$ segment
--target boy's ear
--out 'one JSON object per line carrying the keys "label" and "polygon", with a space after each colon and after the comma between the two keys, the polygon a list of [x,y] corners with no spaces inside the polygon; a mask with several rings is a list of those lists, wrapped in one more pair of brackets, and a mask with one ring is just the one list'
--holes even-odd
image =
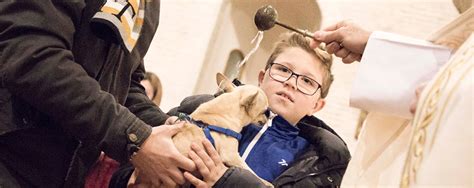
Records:
{"label": "boy's ear", "polygon": [[233,85],[233,84],[225,75],[221,73],[217,73],[216,76],[216,81],[219,88],[223,90],[223,91],[227,93],[233,91],[233,89],[237,86]]}
{"label": "boy's ear", "polygon": [[324,98],[320,98],[315,104],[311,112],[309,112],[311,113],[306,115],[310,116],[319,111],[325,106],[325,102],[326,103]]}
{"label": "boy's ear", "polygon": [[259,73],[258,78],[258,86],[260,86],[264,78],[265,74],[265,70],[261,70]]}

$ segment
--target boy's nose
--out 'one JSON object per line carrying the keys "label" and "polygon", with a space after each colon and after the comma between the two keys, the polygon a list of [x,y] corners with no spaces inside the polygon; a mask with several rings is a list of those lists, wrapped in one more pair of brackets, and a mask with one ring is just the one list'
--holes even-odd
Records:
{"label": "boy's nose", "polygon": [[289,79],[284,82],[285,84],[291,87],[296,90],[297,88],[296,84],[297,80],[297,75],[292,75]]}

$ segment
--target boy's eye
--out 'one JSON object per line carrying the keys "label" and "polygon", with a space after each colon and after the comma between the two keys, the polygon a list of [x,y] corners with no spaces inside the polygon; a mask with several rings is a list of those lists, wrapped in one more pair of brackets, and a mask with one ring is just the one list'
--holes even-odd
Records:
{"label": "boy's eye", "polygon": [[282,72],[289,72],[291,71],[287,68],[282,66],[281,66],[276,69]]}
{"label": "boy's eye", "polygon": [[305,84],[313,86],[314,84],[312,80],[308,78],[304,77],[303,76],[303,80]]}

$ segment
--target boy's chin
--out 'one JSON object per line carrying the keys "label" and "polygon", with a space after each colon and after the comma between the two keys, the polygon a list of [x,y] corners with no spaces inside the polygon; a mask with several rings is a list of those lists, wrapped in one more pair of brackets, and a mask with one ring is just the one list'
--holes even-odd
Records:
{"label": "boy's chin", "polygon": [[282,105],[277,105],[273,107],[271,107],[271,108],[273,112],[279,115],[283,116],[287,116],[292,114],[292,112],[291,108],[286,107]]}

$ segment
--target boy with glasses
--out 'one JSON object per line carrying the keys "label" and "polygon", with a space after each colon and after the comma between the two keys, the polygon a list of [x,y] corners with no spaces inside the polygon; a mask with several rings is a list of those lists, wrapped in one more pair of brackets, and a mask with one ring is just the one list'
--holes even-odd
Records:
{"label": "boy with glasses", "polygon": [[[332,57],[324,50],[319,48],[315,49],[311,48],[307,39],[297,33],[289,33],[277,42],[264,70],[259,73],[259,86],[267,95],[272,114],[265,126],[251,125],[247,126],[241,131],[242,137],[239,144],[239,153],[254,172],[260,177],[270,182],[276,187],[310,187],[329,186],[334,187],[339,185],[350,158],[350,154],[344,141],[328,126],[313,115],[324,107],[327,94],[333,79],[330,69],[332,64]],[[204,180],[198,179],[186,171],[184,176],[197,187],[249,187],[264,186],[259,180],[248,171],[237,168],[228,168],[224,166],[215,150],[209,142],[204,141],[207,152],[195,145],[190,152],[190,157],[195,163]],[[191,113],[189,109],[195,109],[198,105],[192,103],[201,103],[213,97],[199,95],[186,98],[178,108],[171,111]]]}
{"label": "boy with glasses", "polygon": [[[329,186],[334,187],[339,186],[350,158],[350,154],[344,141],[328,126],[313,115],[324,107],[327,94],[333,79],[331,72],[332,58],[325,50],[318,48],[314,49],[309,46],[310,41],[295,32],[286,35],[277,43],[270,57],[264,70],[259,73],[259,85],[267,95],[273,116],[263,127],[255,125],[249,125],[242,130],[243,137],[239,145],[239,152],[249,166],[258,176],[270,182],[276,187],[312,187]],[[206,184],[213,187],[232,187],[246,185],[254,186],[259,184],[258,180],[252,179],[244,170],[233,168],[227,169],[216,156],[213,147],[206,147],[207,153],[201,148],[193,147],[194,152],[190,155],[203,176],[204,182],[185,172],[185,177],[196,186]]]}

